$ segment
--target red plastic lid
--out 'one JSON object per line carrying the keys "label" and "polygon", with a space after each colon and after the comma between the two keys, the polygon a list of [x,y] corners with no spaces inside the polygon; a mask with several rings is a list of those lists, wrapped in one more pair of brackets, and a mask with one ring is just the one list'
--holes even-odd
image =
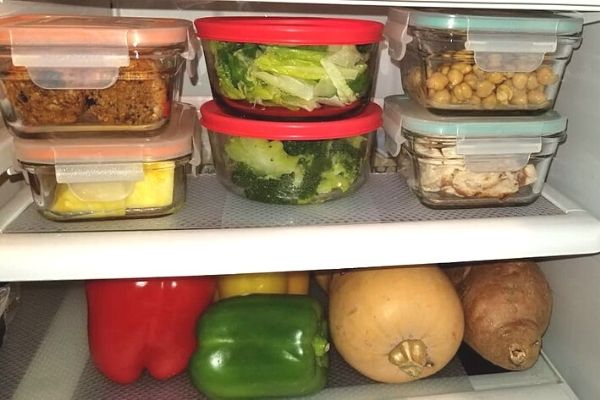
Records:
{"label": "red plastic lid", "polygon": [[259,17],[207,17],[195,20],[197,35],[202,39],[248,43],[273,44],[320,45],[366,44],[379,42],[382,38],[382,32],[384,25],[378,22],[366,20],[330,18]]}
{"label": "red plastic lid", "polygon": [[203,104],[200,109],[202,125],[211,131],[227,135],[260,138],[272,140],[313,140],[336,139],[362,135],[373,131],[382,126],[382,110],[376,103],[370,103],[358,116],[335,121],[309,122],[277,122],[238,118],[224,113],[213,100]]}

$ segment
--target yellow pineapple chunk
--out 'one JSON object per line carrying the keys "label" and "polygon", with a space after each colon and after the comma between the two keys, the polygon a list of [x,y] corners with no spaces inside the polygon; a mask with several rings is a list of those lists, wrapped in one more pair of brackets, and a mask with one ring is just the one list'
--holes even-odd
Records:
{"label": "yellow pineapple chunk", "polygon": [[57,214],[92,214],[97,218],[124,216],[128,209],[149,208],[157,208],[169,206],[173,201],[174,173],[175,162],[168,161],[164,162],[145,163],[143,167],[144,171],[144,180],[136,182],[109,182],[77,184],[57,184],[54,201],[50,210]]}

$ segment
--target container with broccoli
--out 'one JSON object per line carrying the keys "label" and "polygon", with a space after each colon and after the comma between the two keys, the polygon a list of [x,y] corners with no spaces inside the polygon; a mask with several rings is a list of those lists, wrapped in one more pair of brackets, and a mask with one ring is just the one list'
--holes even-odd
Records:
{"label": "container with broccoli", "polygon": [[371,145],[373,134],[381,124],[381,109],[372,103],[360,114],[354,117],[338,121],[312,122],[273,122],[238,118],[223,113],[212,100],[201,107],[202,123],[208,129],[217,176],[223,185],[232,191],[253,200],[277,204],[314,204],[345,196],[359,188],[368,176]]}
{"label": "container with broccoli", "polygon": [[274,18],[210,17],[197,20],[196,26],[202,41],[213,96],[218,105],[229,113],[246,117],[275,120],[312,120],[337,119],[357,114],[369,103],[377,66],[378,46],[381,37],[382,25],[374,21],[316,18]]}

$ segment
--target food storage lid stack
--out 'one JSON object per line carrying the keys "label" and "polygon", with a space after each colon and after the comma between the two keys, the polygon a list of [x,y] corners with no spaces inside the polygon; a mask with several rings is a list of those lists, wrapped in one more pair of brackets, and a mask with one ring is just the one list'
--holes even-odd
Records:
{"label": "food storage lid stack", "polygon": [[532,154],[541,152],[543,137],[558,136],[557,143],[564,139],[567,123],[567,119],[555,111],[549,111],[539,116],[515,117],[452,117],[433,114],[405,96],[390,96],[385,99],[383,120],[386,134],[386,147],[392,156],[397,156],[403,143],[409,138],[420,137],[432,140],[455,140],[456,156],[462,157],[468,169],[475,171],[491,171],[514,170],[524,167]]}
{"label": "food storage lid stack", "polygon": [[198,50],[198,46],[191,22],[178,19],[167,19],[85,16],[39,15],[18,15],[0,18],[0,45],[10,48],[12,64],[17,67],[26,67],[31,80],[38,86],[45,89],[104,89],[113,85],[117,80],[120,68],[130,65],[131,51],[174,46],[181,46],[181,56],[189,60],[195,59]]}

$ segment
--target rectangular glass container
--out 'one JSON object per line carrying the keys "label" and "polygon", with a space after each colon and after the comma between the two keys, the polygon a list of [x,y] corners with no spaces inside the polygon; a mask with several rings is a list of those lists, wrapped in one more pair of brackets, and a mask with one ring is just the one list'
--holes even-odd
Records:
{"label": "rectangular glass container", "polygon": [[447,115],[466,114],[496,115],[507,114],[538,114],[553,108],[565,70],[573,51],[581,43],[582,17],[548,12],[531,12],[460,10],[453,12],[393,9],[389,13],[385,34],[389,42],[389,53],[392,59],[398,62],[400,70],[404,92],[431,111]]}
{"label": "rectangular glass container", "polygon": [[170,214],[179,209],[185,202],[187,165],[192,157],[193,139],[197,125],[197,116],[194,107],[176,103],[174,109],[175,115],[160,135],[147,138],[107,139],[15,139],[16,155],[31,187],[34,204],[41,213],[49,219],[62,221],[83,219],[148,217]]}
{"label": "rectangular glass container", "polygon": [[191,23],[183,20],[115,17],[92,17],[26,15],[0,18],[0,106],[4,118],[12,133],[19,137],[38,138],[61,135],[74,137],[90,135],[95,132],[128,135],[138,132],[158,135],[158,129],[168,121],[174,101],[179,101],[186,61],[196,56],[196,44]]}

